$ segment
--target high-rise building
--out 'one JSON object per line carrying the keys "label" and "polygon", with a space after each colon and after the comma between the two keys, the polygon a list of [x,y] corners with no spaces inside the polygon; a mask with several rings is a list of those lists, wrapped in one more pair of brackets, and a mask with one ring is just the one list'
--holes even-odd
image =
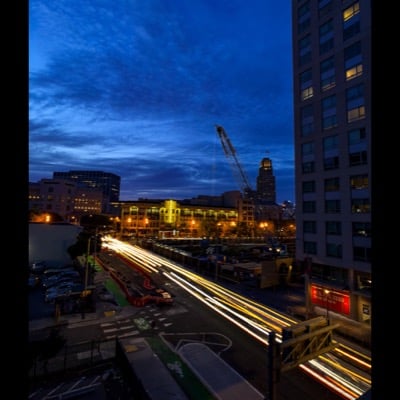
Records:
{"label": "high-rise building", "polygon": [[275,177],[273,171],[272,162],[270,158],[263,158],[260,163],[258,175],[256,181],[256,195],[260,203],[264,204],[267,203],[276,204],[276,194]]}
{"label": "high-rise building", "polygon": [[115,202],[119,201],[120,191],[120,183],[121,179],[118,175],[111,173],[100,171],[73,170],[66,172],[53,172],[53,179],[64,179],[76,182],[80,186],[101,189],[103,193],[104,199],[102,212],[107,213],[109,210],[109,206],[110,202]]}
{"label": "high-rise building", "polygon": [[295,165],[296,187],[296,222],[297,228],[296,259],[306,267],[307,307],[341,315],[368,324],[371,320],[371,103],[371,0],[292,0],[293,76],[294,84]]}

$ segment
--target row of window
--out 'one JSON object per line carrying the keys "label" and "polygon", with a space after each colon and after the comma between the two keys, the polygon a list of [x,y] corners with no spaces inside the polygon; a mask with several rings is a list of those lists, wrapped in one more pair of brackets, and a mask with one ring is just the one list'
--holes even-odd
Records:
{"label": "row of window", "polygon": [[[344,78],[347,82],[362,75],[363,71],[361,40],[352,44],[344,49],[344,64],[342,69],[344,72]],[[324,92],[336,86],[336,76],[335,57],[331,56],[320,62],[319,69],[319,87],[322,92]],[[300,73],[299,78],[300,96],[301,100],[306,100],[314,96],[315,85],[313,77],[313,70],[310,68]]]}
{"label": "row of window", "polygon": [[[371,222],[352,222],[352,237],[371,237]],[[326,235],[342,235],[342,221],[325,221],[325,231]],[[313,220],[305,220],[302,224],[304,233],[308,233],[317,234],[317,222]]]}
{"label": "row of window", "polygon": [[[361,29],[360,20],[360,5],[358,1],[354,2],[354,3],[342,10],[342,35],[343,41],[347,41],[360,33]],[[319,27],[319,53],[321,55],[333,49],[335,45],[333,38],[339,36],[334,34],[334,27],[333,20],[329,19],[328,21],[324,21]],[[310,1],[308,1],[298,8],[297,23],[297,31],[299,35],[307,32],[311,27],[311,14]],[[311,61],[311,34],[309,33],[300,39],[298,43],[300,59],[300,66]],[[323,7],[319,7],[319,17],[325,16],[333,10],[331,7],[331,2],[327,2]]]}
{"label": "row of window", "polygon": [[[371,211],[370,198],[357,198],[355,199],[351,199],[351,213],[355,214],[362,213],[370,213]],[[327,214],[337,214],[342,213],[341,200],[335,199],[329,199],[324,201],[324,212]],[[317,202],[313,200],[307,200],[302,202],[302,213],[309,213],[313,214],[317,212]]]}
{"label": "row of window", "polygon": [[[353,246],[353,261],[371,262],[371,248],[369,247]],[[326,243],[325,248],[325,256],[329,257],[338,258],[342,258],[342,245],[334,243]],[[317,255],[317,243],[313,241],[304,241],[303,246],[303,250],[305,254],[313,255]]]}
{"label": "row of window", "polygon": [[[339,285],[341,285],[345,288],[348,287],[350,277],[349,276],[349,269],[331,266],[316,263],[312,265],[311,275],[313,279],[317,279],[323,281],[329,281]],[[353,289],[363,291],[371,289],[372,283],[371,274],[364,272],[355,270],[353,276],[352,283]]]}
{"label": "row of window", "polygon": [[[368,164],[367,151],[357,151],[348,155],[348,167],[351,167]],[[337,156],[330,157],[324,158],[323,163],[323,167],[324,171],[331,170],[339,168],[339,157]],[[312,161],[306,161],[302,163],[302,173],[305,174],[313,173],[317,171],[315,161],[311,160]]]}
{"label": "row of window", "polygon": [[[363,82],[359,84],[348,88],[345,90],[346,102],[346,122],[351,123],[360,120],[365,119],[366,115],[364,87]],[[337,104],[337,95],[334,94],[322,99],[320,103],[321,109],[321,126],[322,130],[326,130],[334,128],[338,126],[338,120],[336,102]],[[306,137],[312,135],[316,129],[315,124],[315,119],[314,115],[315,111],[316,103],[311,103],[301,108],[300,113],[300,132],[302,137]]]}
{"label": "row of window", "polygon": [[[369,179],[368,174],[360,174],[354,175],[349,177],[349,181],[351,190],[365,190],[369,188]],[[331,192],[340,190],[340,177],[331,177],[324,180],[324,192]],[[312,180],[302,182],[302,193],[316,193],[316,182]]]}

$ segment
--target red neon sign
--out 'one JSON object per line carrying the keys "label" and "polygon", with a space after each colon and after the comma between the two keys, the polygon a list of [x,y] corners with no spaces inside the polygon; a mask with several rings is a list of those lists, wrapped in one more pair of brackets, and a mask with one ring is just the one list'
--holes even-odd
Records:
{"label": "red neon sign", "polygon": [[311,287],[311,300],[313,304],[326,308],[330,311],[336,312],[349,315],[350,313],[350,297],[348,292],[330,289],[328,293],[325,293],[325,288],[312,284]]}

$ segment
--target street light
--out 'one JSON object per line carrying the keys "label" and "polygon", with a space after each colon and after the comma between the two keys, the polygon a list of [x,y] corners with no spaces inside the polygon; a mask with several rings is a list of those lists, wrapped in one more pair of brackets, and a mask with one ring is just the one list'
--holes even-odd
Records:
{"label": "street light", "polygon": [[190,231],[190,237],[193,238],[193,231],[195,223],[195,222],[192,218],[191,222]]}
{"label": "street light", "polygon": [[91,237],[89,237],[88,242],[87,253],[86,257],[85,274],[84,290],[86,291],[87,289],[88,283],[88,279],[89,259],[90,249]]}
{"label": "street light", "polygon": [[326,296],[326,318],[329,322],[329,301],[328,303],[330,291],[328,289],[324,289],[324,292]]}
{"label": "street light", "polygon": [[89,265],[89,255],[90,251],[91,237],[89,237],[88,240],[87,252],[86,257],[85,270],[85,274],[84,289],[81,294],[81,302],[80,306],[81,310],[81,318],[84,319],[85,317],[85,304],[83,304],[84,299],[85,299],[88,294],[88,285]]}

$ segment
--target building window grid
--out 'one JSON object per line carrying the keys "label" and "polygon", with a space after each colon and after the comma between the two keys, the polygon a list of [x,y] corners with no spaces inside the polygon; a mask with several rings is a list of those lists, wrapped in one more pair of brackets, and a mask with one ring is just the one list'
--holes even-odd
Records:
{"label": "building window grid", "polygon": [[302,151],[302,156],[313,155],[314,153],[314,142],[306,142],[301,145]]}
{"label": "building window grid", "polygon": [[302,33],[303,32],[310,27],[311,23],[311,17],[309,1],[308,1],[298,8],[298,16],[297,25],[298,33]]}
{"label": "building window grid", "polygon": [[321,0],[323,1],[319,1],[318,8],[318,13],[320,18],[322,17],[331,11],[332,7],[332,0]]}
{"label": "building window grid", "polygon": [[343,40],[346,41],[360,33],[360,13],[359,2],[355,2],[349,7],[344,10],[342,14],[343,24]]}
{"label": "building window grid", "polygon": [[342,258],[342,246],[341,244],[331,243],[326,243],[326,256],[331,257],[338,258]]}
{"label": "building window grid", "polygon": [[361,143],[366,142],[366,129],[364,128],[359,128],[355,129],[348,131],[348,139],[349,145],[352,145]]}
{"label": "building window grid", "polygon": [[311,233],[315,234],[317,232],[317,228],[316,221],[303,221],[303,233]]}
{"label": "building window grid", "polygon": [[349,154],[349,166],[353,167],[354,166],[364,165],[367,164],[368,160],[366,151],[361,151],[357,152],[354,152]]}
{"label": "building window grid", "polygon": [[316,188],[316,184],[315,181],[304,181],[302,184],[302,192],[305,193],[315,193]]}
{"label": "building window grid", "polygon": [[339,157],[337,156],[331,156],[333,157],[328,157],[324,158],[323,162],[324,164],[324,170],[329,170],[338,169],[339,167]]}
{"label": "building window grid", "polygon": [[351,202],[351,212],[354,213],[358,214],[361,213],[370,213],[370,201],[368,198],[365,198],[361,199],[352,199]]}
{"label": "building window grid", "polygon": [[303,65],[311,61],[311,55],[312,57],[311,48],[311,35],[308,34],[308,35],[299,40],[299,61],[300,65]]}
{"label": "building window grid", "polygon": [[338,177],[331,177],[333,178],[329,178],[325,179],[324,184],[324,191],[327,192],[335,192],[340,190],[340,178]]}
{"label": "building window grid", "polygon": [[345,73],[346,81],[348,81],[362,75],[363,71],[362,59],[362,55],[361,42],[359,41],[344,49],[344,59]]}
{"label": "building window grid", "polygon": [[308,254],[315,255],[317,254],[317,243],[312,241],[304,241],[303,244],[303,250],[304,254]]}
{"label": "building window grid", "polygon": [[328,235],[340,235],[342,234],[341,223],[340,221],[326,221],[325,226],[327,236]]}
{"label": "building window grid", "polygon": [[353,248],[353,260],[356,261],[371,262],[371,248],[367,247],[355,246]]}
{"label": "building window grid", "polygon": [[322,122],[322,128],[325,130],[331,129],[336,127],[338,126],[337,119],[337,115],[335,114],[333,115],[328,115],[323,117]]}
{"label": "building window grid", "polygon": [[371,223],[369,222],[352,222],[352,236],[355,237],[371,237]]}
{"label": "building window grid", "polygon": [[336,95],[332,95],[322,99],[321,103],[322,115],[322,127],[324,130],[332,128],[337,126],[336,103]]}
{"label": "building window grid", "polygon": [[340,221],[326,221],[325,224],[325,230],[327,235],[341,235],[342,233],[342,225]]}
{"label": "building window grid", "polygon": [[323,151],[326,152],[330,150],[338,149],[339,145],[339,140],[338,135],[332,135],[323,139]]}
{"label": "building window grid", "polygon": [[358,175],[350,176],[350,186],[351,190],[363,190],[368,189],[369,185],[369,179],[368,174],[362,174]]}
{"label": "building window grid", "polygon": [[312,134],[314,130],[314,123],[313,108],[312,104],[309,104],[301,109],[301,125],[300,130],[301,128],[301,135],[302,137],[306,137]]}
{"label": "building window grid", "polygon": [[312,85],[309,87],[301,91],[301,100],[306,100],[312,98],[314,94]]}
{"label": "building window grid", "polygon": [[363,105],[361,105],[347,111],[347,122],[349,123],[364,119],[366,115],[365,106]]}
{"label": "building window grid", "polygon": [[303,213],[315,213],[316,211],[316,202],[314,201],[303,201]]}
{"label": "building window grid", "polygon": [[313,161],[302,162],[302,172],[303,174],[312,173],[315,171],[315,162]]}
{"label": "building window grid", "polygon": [[346,81],[349,81],[358,77],[362,75],[363,73],[363,65],[361,64],[357,64],[359,65],[356,65],[347,69],[346,69],[345,73]]}
{"label": "building window grid", "polygon": [[333,49],[334,45],[334,36],[333,25],[332,20],[327,21],[327,22],[320,26],[319,31],[319,51],[320,55],[321,55]]}
{"label": "building window grid", "polygon": [[340,213],[341,211],[341,205],[340,200],[332,199],[328,199],[330,200],[325,200],[325,213]]}
{"label": "building window grid", "polygon": [[335,70],[334,61],[334,57],[332,56],[327,59],[323,60],[320,64],[320,79],[321,91],[325,91],[332,88],[336,86]]}
{"label": "building window grid", "polygon": [[359,2],[357,1],[350,6],[345,9],[342,14],[343,16],[343,22],[347,22],[348,21],[360,13],[360,9]]}

